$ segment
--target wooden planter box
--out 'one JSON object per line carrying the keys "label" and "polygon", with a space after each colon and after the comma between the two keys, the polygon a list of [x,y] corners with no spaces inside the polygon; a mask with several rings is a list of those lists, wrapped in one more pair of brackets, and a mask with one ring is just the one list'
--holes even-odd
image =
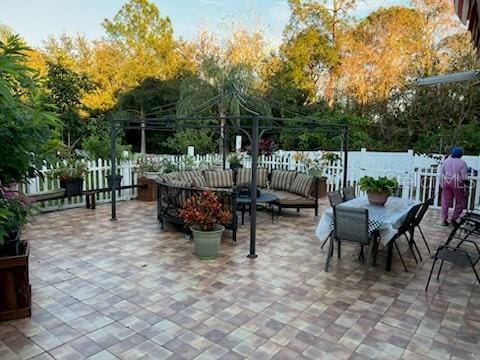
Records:
{"label": "wooden planter box", "polygon": [[31,316],[31,287],[29,281],[29,272],[28,265],[29,251],[28,242],[23,242],[23,255],[7,257],[0,257],[0,321],[16,319]]}
{"label": "wooden planter box", "polygon": [[156,195],[157,189],[156,184],[154,180],[149,178],[144,177],[140,177],[139,179],[138,177],[138,200],[143,201],[149,202],[156,201],[157,199],[157,193]]}

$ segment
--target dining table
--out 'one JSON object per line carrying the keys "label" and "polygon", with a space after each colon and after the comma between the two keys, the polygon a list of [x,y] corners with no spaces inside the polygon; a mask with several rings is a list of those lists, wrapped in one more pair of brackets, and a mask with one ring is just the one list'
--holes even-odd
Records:
{"label": "dining table", "polygon": [[[390,196],[384,205],[371,204],[366,196],[360,196],[336,206],[368,209],[369,221],[369,232],[377,231],[380,236],[380,241],[387,249],[386,270],[390,272],[393,255],[393,251],[394,239],[398,229],[404,221],[410,209],[414,206],[420,203],[419,201]],[[325,241],[333,230],[333,209],[330,207],[324,210],[318,223],[315,230],[315,234],[321,241]]]}

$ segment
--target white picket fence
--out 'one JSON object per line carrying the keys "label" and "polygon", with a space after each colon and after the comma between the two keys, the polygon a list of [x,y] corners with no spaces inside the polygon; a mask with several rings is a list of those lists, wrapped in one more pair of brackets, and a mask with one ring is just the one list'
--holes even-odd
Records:
{"label": "white picket fence", "polygon": [[[107,177],[111,172],[111,161],[99,159],[96,161],[86,161],[89,170],[84,179],[83,186],[83,190],[89,190],[107,188]],[[28,194],[37,194],[57,189],[60,187],[59,180],[52,175],[53,166],[47,164],[42,167],[41,171],[42,175],[32,179],[26,184],[22,185],[22,191]],[[39,207],[40,211],[48,211],[85,206],[85,196],[74,196],[67,198],[44,201]],[[131,161],[124,161],[117,164],[117,174],[123,176],[121,186],[137,184],[137,175],[135,171],[135,163]],[[137,197],[137,188],[125,189],[117,191],[117,200],[129,200]],[[96,203],[102,203],[110,202],[111,196],[110,192],[96,193]]]}
{"label": "white picket fence", "polygon": [[[415,155],[413,151],[403,152],[368,152],[364,148],[360,151],[349,152],[347,178],[347,185],[353,185],[358,192],[358,181],[363,175],[375,176],[388,176],[397,178],[400,185],[399,195],[405,198],[424,201],[430,197],[434,197],[434,206],[440,206],[440,183],[435,160],[425,156]],[[185,162],[187,155],[149,155],[159,159],[167,159],[178,165],[179,169],[184,170],[187,165],[203,169],[222,166],[222,156],[215,154],[209,155],[197,155]],[[269,170],[278,169],[305,171],[304,165],[292,159],[293,152],[281,151],[271,156],[260,156],[258,160],[258,167],[265,167]],[[87,190],[107,187],[106,182],[106,177],[110,172],[110,161],[100,159],[95,162],[87,162],[89,171],[84,182],[84,189]],[[28,195],[59,188],[59,182],[51,176],[51,166],[45,166],[42,170],[45,176],[33,179],[23,189]],[[327,187],[328,191],[340,190],[343,186],[343,153],[337,153],[342,159],[328,164],[324,169],[324,174],[327,178]],[[81,195],[70,199],[52,200],[44,203],[41,208],[46,211],[74,207],[85,206],[85,199]],[[122,186],[137,184],[137,175],[134,161],[125,161],[117,165],[119,172],[123,177]],[[471,185],[468,196],[468,209],[480,208],[480,191],[476,188],[480,179],[478,174],[475,170],[469,177]],[[128,200],[136,197],[137,189],[127,189],[120,192],[118,200]],[[480,156],[465,156],[468,165],[474,169],[480,169]],[[98,203],[110,202],[110,192],[96,194]],[[251,167],[251,159],[247,157],[243,159],[243,167]],[[310,157],[319,153],[309,152]]]}

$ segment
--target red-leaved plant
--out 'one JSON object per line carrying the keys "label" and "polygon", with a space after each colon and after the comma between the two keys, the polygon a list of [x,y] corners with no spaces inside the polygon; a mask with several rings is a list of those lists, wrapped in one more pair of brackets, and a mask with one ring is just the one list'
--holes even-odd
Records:
{"label": "red-leaved plant", "polygon": [[202,231],[212,231],[215,224],[226,224],[230,219],[231,214],[228,210],[224,210],[215,193],[207,190],[194,195],[187,199],[180,213],[180,217],[182,218],[186,225],[190,226]]}

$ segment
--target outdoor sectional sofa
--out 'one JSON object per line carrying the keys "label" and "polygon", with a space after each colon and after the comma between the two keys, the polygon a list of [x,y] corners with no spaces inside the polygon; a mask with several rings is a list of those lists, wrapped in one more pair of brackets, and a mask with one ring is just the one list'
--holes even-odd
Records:
{"label": "outdoor sectional sofa", "polygon": [[[195,170],[160,174],[156,180],[157,186],[157,217],[163,229],[165,222],[169,222],[184,225],[179,213],[187,199],[191,196],[206,189],[214,191],[217,195],[224,208],[231,212],[232,217],[226,228],[232,231],[233,242],[236,242],[236,232],[238,227],[236,205],[236,189],[251,184],[252,169],[242,168],[236,170]],[[276,195],[279,199],[271,204],[277,207],[280,213],[283,208],[311,208],[315,210],[315,216],[318,216],[318,201],[320,197],[325,196],[325,191],[322,187],[320,178],[293,171],[273,170],[270,175],[265,168],[258,168],[257,173],[257,187],[263,192],[267,192]]]}

